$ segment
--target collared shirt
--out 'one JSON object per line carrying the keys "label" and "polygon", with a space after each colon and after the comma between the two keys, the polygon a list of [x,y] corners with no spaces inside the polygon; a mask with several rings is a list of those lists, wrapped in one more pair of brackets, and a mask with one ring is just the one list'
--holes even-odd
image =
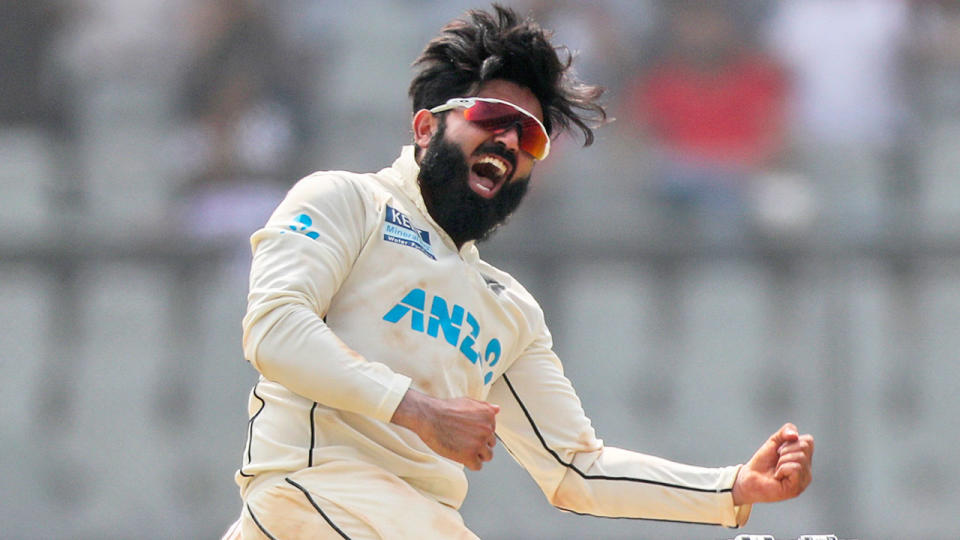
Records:
{"label": "collared shirt", "polygon": [[552,347],[552,339],[538,303],[514,278],[483,261],[472,241],[459,248],[430,217],[420,193],[413,147],[406,147],[392,166],[368,175],[337,171],[315,173],[296,183],[264,227],[252,236],[253,259],[243,341],[244,355],[262,375],[251,393],[249,435],[237,481],[243,487],[257,475],[293,471],[331,460],[355,460],[372,463],[402,478],[424,495],[458,509],[468,486],[462,465],[435,454],[414,432],[388,422],[409,387],[442,399],[465,396],[498,404],[497,434],[505,448],[529,472],[551,502],[561,508],[586,514],[734,525],[744,524],[750,507],[733,507],[731,491],[738,467],[704,468],[679,464],[603,445],[596,435]]}

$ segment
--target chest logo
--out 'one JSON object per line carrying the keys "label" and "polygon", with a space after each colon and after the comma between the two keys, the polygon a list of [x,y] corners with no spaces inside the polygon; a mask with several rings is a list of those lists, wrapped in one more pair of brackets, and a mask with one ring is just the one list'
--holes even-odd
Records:
{"label": "chest logo", "polygon": [[431,259],[436,260],[430,240],[429,231],[421,230],[414,226],[408,216],[388,205],[386,210],[383,240],[385,241],[417,249]]}
{"label": "chest logo", "polygon": [[427,293],[422,289],[417,288],[409,292],[383,316],[383,320],[397,325],[409,315],[410,329],[415,332],[424,333],[432,338],[441,339],[458,350],[461,355],[472,364],[479,364],[484,372],[483,376],[484,384],[489,384],[493,377],[493,367],[499,362],[502,352],[500,339],[492,338],[483,347],[478,341],[480,334],[480,325],[474,315],[456,303],[451,308],[445,298],[434,295],[427,312]]}

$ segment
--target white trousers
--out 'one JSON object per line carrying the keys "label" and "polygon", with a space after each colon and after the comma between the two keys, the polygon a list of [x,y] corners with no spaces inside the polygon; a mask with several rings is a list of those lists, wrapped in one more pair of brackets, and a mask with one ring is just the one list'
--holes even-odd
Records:
{"label": "white trousers", "polygon": [[359,462],[335,461],[289,473],[253,481],[244,494],[244,506],[241,516],[225,534],[223,540],[274,539],[278,540],[307,539],[418,539],[478,539],[465,525],[457,510],[424,496],[401,479],[375,466]]}

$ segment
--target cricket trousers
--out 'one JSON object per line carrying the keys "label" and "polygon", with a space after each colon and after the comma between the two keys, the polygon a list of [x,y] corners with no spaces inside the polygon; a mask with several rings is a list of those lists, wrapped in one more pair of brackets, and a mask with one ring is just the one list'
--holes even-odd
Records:
{"label": "cricket trousers", "polygon": [[254,479],[245,491],[241,516],[224,535],[223,540],[273,539],[278,540],[314,539],[391,540],[417,539],[478,539],[465,525],[458,511],[423,495],[401,479],[378,467],[360,462],[334,461],[293,472]]}

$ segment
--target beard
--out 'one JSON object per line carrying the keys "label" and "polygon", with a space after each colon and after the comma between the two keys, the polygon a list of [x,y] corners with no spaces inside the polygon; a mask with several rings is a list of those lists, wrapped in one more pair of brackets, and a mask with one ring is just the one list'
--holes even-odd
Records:
{"label": "beard", "polygon": [[[469,168],[465,157],[460,147],[444,138],[445,126],[442,121],[437,131],[433,136],[421,160],[418,180],[427,209],[434,220],[459,246],[470,240],[484,241],[492,235],[518,207],[526,193],[530,177],[508,179],[494,198],[486,199],[473,192],[468,185]],[[515,163],[514,158],[495,144],[479,147],[478,152],[499,155]]]}

